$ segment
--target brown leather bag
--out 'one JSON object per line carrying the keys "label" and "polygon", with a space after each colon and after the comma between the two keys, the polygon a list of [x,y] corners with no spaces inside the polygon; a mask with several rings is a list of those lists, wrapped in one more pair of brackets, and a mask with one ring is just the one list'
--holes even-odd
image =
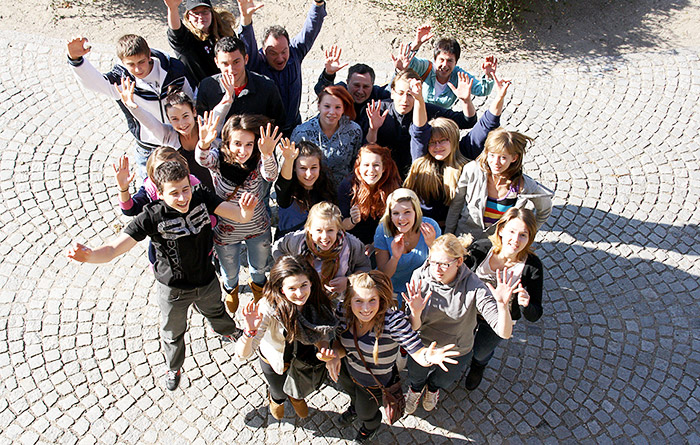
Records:
{"label": "brown leather bag", "polygon": [[[363,354],[358,344],[356,334],[353,330],[353,337],[355,346],[359,356],[367,370],[381,389],[383,396],[383,404],[387,418],[389,424],[393,424],[404,415],[406,404],[400,378],[397,372],[393,382],[387,387],[381,384],[372,372],[364,358]],[[370,392],[373,397],[375,396]]]}

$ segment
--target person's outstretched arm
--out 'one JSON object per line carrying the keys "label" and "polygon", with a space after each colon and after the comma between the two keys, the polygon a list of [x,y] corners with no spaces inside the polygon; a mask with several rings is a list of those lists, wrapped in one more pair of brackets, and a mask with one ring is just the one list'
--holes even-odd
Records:
{"label": "person's outstretched arm", "polygon": [[123,233],[110,242],[95,249],[91,249],[82,244],[75,242],[69,247],[66,253],[67,257],[80,262],[97,264],[102,263],[107,263],[118,256],[127,252],[137,244],[136,240],[125,233]]}
{"label": "person's outstretched arm", "polygon": [[326,4],[325,0],[317,1],[315,0],[308,13],[301,31],[289,41],[290,50],[295,49],[300,59],[303,59],[312,47],[321,30],[326,14]]}

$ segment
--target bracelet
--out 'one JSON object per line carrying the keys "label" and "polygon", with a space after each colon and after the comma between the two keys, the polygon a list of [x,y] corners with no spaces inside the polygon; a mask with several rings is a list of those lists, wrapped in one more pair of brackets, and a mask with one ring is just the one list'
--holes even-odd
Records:
{"label": "bracelet", "polygon": [[252,338],[256,336],[257,332],[257,330],[244,330],[243,332],[244,336],[248,338]]}
{"label": "bracelet", "polygon": [[314,0],[315,4],[319,6],[323,5],[325,2],[325,0],[317,1],[319,0]]}
{"label": "bracelet", "polygon": [[355,222],[352,217],[353,216],[349,217],[351,224],[356,225],[358,222],[359,224],[359,221]]}
{"label": "bracelet", "polygon": [[122,193],[128,192],[129,190],[128,186],[127,188],[123,190],[121,189],[118,190]]}

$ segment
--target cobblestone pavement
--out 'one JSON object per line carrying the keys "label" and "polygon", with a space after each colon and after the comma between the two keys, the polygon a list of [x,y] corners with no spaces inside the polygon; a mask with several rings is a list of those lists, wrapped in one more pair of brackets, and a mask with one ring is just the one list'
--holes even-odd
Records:
{"label": "cobblestone pavement", "polygon": [[[514,338],[499,348],[478,391],[466,392],[460,382],[431,414],[420,409],[393,426],[383,426],[378,443],[700,443],[700,295],[699,282],[700,120],[700,61],[696,50],[649,52],[613,58],[597,57],[552,64],[546,60],[500,67],[514,82],[504,117],[506,125],[538,138],[526,161],[527,173],[556,190],[555,209],[536,246],[548,270],[545,283],[545,314],[539,323],[516,325]],[[153,281],[142,245],[110,264],[99,267],[68,262],[62,253],[72,238],[95,245],[110,238],[125,220],[116,210],[110,163],[132,145],[117,106],[78,87],[65,62],[62,42],[35,36],[0,33],[0,54],[5,62],[0,75],[0,310],[4,315],[0,321],[0,443],[341,443],[355,435],[353,428],[337,429],[332,419],[345,408],[348,398],[329,385],[310,399],[311,416],[298,420],[289,409],[282,423],[269,416],[265,400],[265,385],[256,363],[239,363],[231,345],[222,345],[197,314],[192,315],[182,387],[171,394],[162,387],[163,360],[158,340],[158,308],[150,298]],[[114,49],[96,47],[89,58],[104,69],[110,64]],[[305,87],[309,90],[321,62],[307,61]]]}

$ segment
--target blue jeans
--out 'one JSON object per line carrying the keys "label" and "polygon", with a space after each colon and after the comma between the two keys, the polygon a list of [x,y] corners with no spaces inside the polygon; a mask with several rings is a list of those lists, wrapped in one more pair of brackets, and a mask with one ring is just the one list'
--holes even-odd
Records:
{"label": "blue jeans", "polygon": [[478,317],[477,326],[477,331],[475,337],[473,349],[473,358],[476,363],[485,367],[493,356],[495,349],[502,340],[500,336],[499,337],[482,317]]}
{"label": "blue jeans", "polygon": [[452,358],[456,360],[458,364],[446,364],[448,372],[443,371],[439,366],[435,365],[428,367],[424,367],[420,365],[409,355],[407,360],[408,380],[411,389],[415,392],[421,392],[427,383],[429,392],[434,392],[440,389],[446,389],[456,381],[461,378],[469,364],[471,363],[472,351],[467,354]]}
{"label": "blue jeans", "polygon": [[134,157],[132,165],[137,177],[142,180],[138,183],[143,183],[147,177],[146,162],[152,151],[152,150],[144,148],[135,143],[134,146]]}
{"label": "blue jeans", "polygon": [[215,248],[220,264],[220,273],[226,289],[230,291],[239,285],[240,252],[242,243],[246,243],[250,276],[253,282],[262,287],[266,281],[265,273],[267,269],[269,259],[271,258],[271,230],[269,227],[266,231],[259,235],[240,242],[224,245],[215,244]]}

